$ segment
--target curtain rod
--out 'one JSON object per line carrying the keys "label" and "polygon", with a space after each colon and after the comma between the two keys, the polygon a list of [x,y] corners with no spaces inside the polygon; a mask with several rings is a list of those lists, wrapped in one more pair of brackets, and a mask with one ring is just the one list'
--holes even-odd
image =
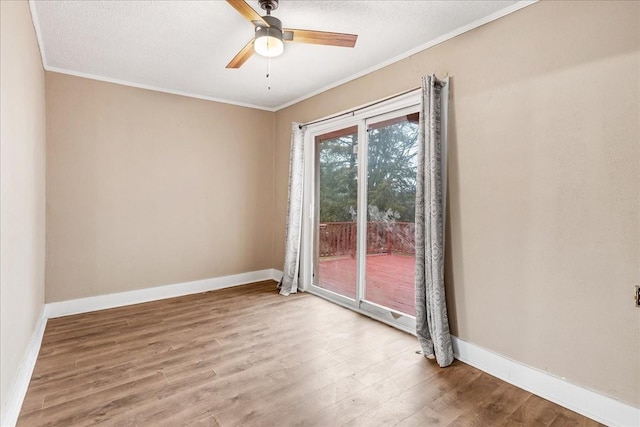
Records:
{"label": "curtain rod", "polygon": [[418,86],[400,93],[382,99],[348,111],[325,118],[303,124],[299,124],[299,129],[311,125],[324,122],[333,119],[351,114],[351,115],[355,115],[355,113],[362,110],[376,105],[398,97],[405,95],[421,88],[421,86]]}

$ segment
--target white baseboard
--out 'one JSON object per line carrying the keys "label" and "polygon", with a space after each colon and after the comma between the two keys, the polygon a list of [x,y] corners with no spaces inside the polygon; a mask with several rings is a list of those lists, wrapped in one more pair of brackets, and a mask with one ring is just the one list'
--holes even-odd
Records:
{"label": "white baseboard", "polygon": [[640,410],[616,400],[568,382],[550,374],[522,364],[452,336],[454,352],[456,358],[483,371],[525,390],[599,422],[611,426],[631,427],[640,426]]}
{"label": "white baseboard", "polygon": [[280,270],[272,269],[268,270],[271,272],[271,279],[277,282],[280,282],[281,278],[282,280],[283,272]]}
{"label": "white baseboard", "polygon": [[0,421],[0,426],[6,427],[15,426],[30,382],[42,341],[47,321],[44,307],[36,324],[32,335],[24,354],[13,383],[9,391],[6,404],[2,412],[2,418]]}
{"label": "white baseboard", "polygon": [[282,275],[281,271],[274,269],[267,269],[257,271],[176,284],[118,293],[45,304],[28,345],[8,396],[0,421],[0,426],[5,427],[15,426],[29,385],[39,352],[48,318],[52,318],[106,309],[192,294],[231,287],[266,280],[279,281]]}
{"label": "white baseboard", "polygon": [[[549,373],[527,366],[485,349],[452,336],[452,341],[455,358],[518,387],[587,417],[609,426],[632,427],[640,427],[640,409],[568,382]],[[410,330],[370,313],[342,303],[312,290],[305,291],[374,319],[390,325],[409,333],[415,336],[415,330]]]}
{"label": "white baseboard", "polygon": [[[455,357],[464,362],[516,386],[604,424],[623,427],[640,426],[640,409],[631,406],[568,382],[550,374],[522,364],[452,336]],[[258,271],[157,287],[119,293],[46,304],[36,326],[10,392],[0,425],[4,426],[15,426],[37,358],[48,318],[88,312],[220,289],[266,280],[279,281],[282,275],[281,271],[274,269],[266,269]]]}
{"label": "white baseboard", "polygon": [[277,270],[270,269],[194,281],[111,294],[50,303],[46,304],[45,309],[47,318],[53,318],[124,306],[175,297],[221,289],[260,281],[267,280],[281,280]]}

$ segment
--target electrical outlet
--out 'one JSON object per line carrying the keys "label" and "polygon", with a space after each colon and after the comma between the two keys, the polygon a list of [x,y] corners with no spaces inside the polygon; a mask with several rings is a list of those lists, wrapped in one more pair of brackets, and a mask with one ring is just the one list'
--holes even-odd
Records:
{"label": "electrical outlet", "polygon": [[635,301],[635,306],[639,308],[640,308],[640,286],[635,285],[635,296],[634,294]]}

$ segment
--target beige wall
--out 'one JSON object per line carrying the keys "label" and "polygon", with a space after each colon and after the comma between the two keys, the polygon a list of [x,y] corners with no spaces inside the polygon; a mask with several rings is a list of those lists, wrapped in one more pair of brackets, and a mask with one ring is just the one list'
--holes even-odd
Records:
{"label": "beige wall", "polygon": [[[632,306],[631,293],[640,276],[640,129],[638,125],[640,90],[640,2],[541,2],[390,66],[274,114],[51,73],[46,73],[47,155],[47,229],[46,300],[50,302],[175,283],[282,266],[286,200],[290,122],[310,120],[417,86],[421,75],[432,72],[452,75],[449,218],[447,283],[452,329],[460,338],[636,406],[640,406],[640,311]],[[2,102],[1,393],[2,406],[43,303],[44,225],[44,78],[27,3],[1,2]]]}
{"label": "beige wall", "polygon": [[0,6],[0,233],[0,406],[2,412],[0,419],[4,419],[8,395],[43,307],[44,296],[45,216],[45,89],[44,72],[27,2],[11,2],[1,1]]}
{"label": "beige wall", "polygon": [[449,217],[447,281],[448,301],[453,332],[461,339],[640,408],[640,310],[632,306],[633,285],[640,281],[640,160],[639,156],[640,2],[540,2],[378,71],[276,113],[276,268],[282,265],[287,183],[287,169],[291,121],[308,121],[417,86],[423,74],[452,75],[452,101],[450,109]]}
{"label": "beige wall", "polygon": [[209,278],[270,268],[272,264],[273,236],[273,137],[274,113],[189,98],[47,72],[46,77],[47,112],[47,234],[46,301],[52,302]]}

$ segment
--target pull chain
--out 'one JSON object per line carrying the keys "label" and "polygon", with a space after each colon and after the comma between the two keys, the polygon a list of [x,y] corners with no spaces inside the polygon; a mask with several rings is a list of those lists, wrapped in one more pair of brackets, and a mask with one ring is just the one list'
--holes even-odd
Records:
{"label": "pull chain", "polygon": [[267,81],[267,86],[269,91],[271,90],[270,81],[270,73],[271,57],[267,58],[267,71],[266,75]]}

